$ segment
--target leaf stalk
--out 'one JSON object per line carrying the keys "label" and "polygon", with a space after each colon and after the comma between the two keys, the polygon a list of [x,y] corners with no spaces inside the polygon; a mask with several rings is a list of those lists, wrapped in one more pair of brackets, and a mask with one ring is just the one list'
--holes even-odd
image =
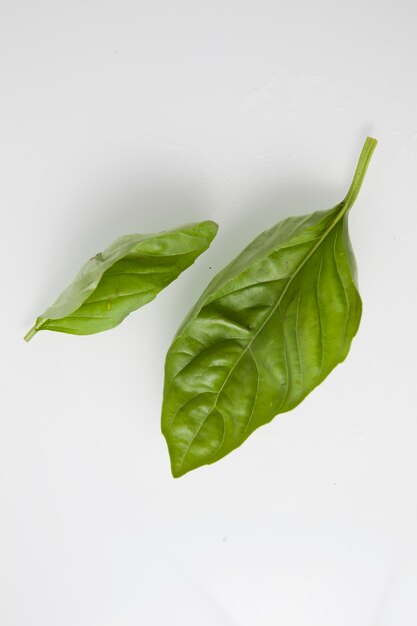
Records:
{"label": "leaf stalk", "polygon": [[351,185],[343,201],[343,213],[349,210],[353,205],[358,195],[365,177],[368,166],[377,144],[377,140],[371,137],[367,137],[361,152],[355,172]]}

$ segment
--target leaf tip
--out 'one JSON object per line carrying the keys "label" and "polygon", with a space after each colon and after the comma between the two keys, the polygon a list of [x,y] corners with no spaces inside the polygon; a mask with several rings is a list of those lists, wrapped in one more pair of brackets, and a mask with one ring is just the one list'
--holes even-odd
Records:
{"label": "leaf tip", "polygon": [[209,220],[201,222],[201,226],[206,228],[208,237],[210,242],[214,239],[217,234],[219,227],[219,225],[215,222],[211,220]]}
{"label": "leaf tip", "polygon": [[170,461],[170,467],[172,476],[174,479],[178,479],[190,471],[192,468],[185,466],[184,462],[178,458],[173,443],[162,430],[162,432],[165,438],[168,446],[168,450]]}
{"label": "leaf tip", "polygon": [[172,477],[175,479],[179,478],[184,475],[187,471],[188,470],[184,470],[183,464],[179,463],[178,462],[170,449],[168,444],[168,449],[170,457],[170,466]]}

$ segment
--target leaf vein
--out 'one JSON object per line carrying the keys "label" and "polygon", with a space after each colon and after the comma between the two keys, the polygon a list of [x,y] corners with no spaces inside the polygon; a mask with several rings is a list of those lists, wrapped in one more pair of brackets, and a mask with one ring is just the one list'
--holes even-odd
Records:
{"label": "leaf vein", "polygon": [[257,331],[255,332],[253,337],[248,342],[247,346],[243,348],[241,353],[236,361],[231,368],[222,386],[216,394],[216,399],[213,407],[210,412],[203,420],[199,428],[200,431],[202,425],[216,407],[221,393],[224,387],[247,350],[248,350],[279,307],[288,289],[295,278],[299,273],[307,262],[317,250],[329,234],[344,215],[344,211],[342,209],[333,221],[326,229],[322,235],[318,238],[317,243],[304,258],[294,273],[289,279],[276,303],[272,308],[270,313],[261,324]]}
{"label": "leaf vein", "polygon": [[347,334],[348,323],[350,315],[350,303],[345,285],[340,273],[335,250],[340,230],[337,230],[334,242],[333,249],[333,254],[336,270],[338,276],[343,289],[346,301],[347,307],[347,311],[345,323],[344,334],[344,338],[343,342],[345,345]]}

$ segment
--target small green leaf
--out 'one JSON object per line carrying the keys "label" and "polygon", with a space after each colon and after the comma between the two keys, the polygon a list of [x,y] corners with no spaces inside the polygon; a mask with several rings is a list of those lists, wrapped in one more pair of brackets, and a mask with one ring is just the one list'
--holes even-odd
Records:
{"label": "small green leaf", "polygon": [[141,235],[129,235],[119,238],[103,252],[99,252],[84,265],[71,285],[65,289],[54,304],[38,317],[34,326],[25,337],[28,342],[38,330],[48,330],[83,335],[95,333],[110,329],[120,324],[127,315],[152,300],[187,268],[209,247],[218,230],[217,224],[211,221],[204,221],[157,234]]}
{"label": "small green leaf", "polygon": [[376,139],[368,138],[365,143],[352,184],[344,200],[334,208],[305,216],[286,219],[257,237],[244,251],[213,279],[180,328],[166,357],[162,427],[170,452],[172,472],[176,477],[205,464],[214,463],[242,444],[253,431],[279,414],[293,409],[347,356],[352,340],[358,329],[361,315],[361,302],[356,283],[356,268],[348,234],[347,213],[357,197],[376,143]]}

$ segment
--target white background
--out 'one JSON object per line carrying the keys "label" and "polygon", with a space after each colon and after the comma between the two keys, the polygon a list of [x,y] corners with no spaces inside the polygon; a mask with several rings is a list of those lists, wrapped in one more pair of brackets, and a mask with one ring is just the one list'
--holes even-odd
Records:
{"label": "white background", "polygon": [[[0,9],[1,333],[0,374],[0,626],[336,626],[413,626],[417,625],[416,390],[417,148],[417,6],[414,0],[292,1],[104,0],[2,0]],[[298,408],[257,431],[239,450],[217,463],[174,481],[159,424],[164,356],[177,326],[210,278],[260,231],[287,216],[330,208],[344,197],[366,134],[380,139],[361,193],[351,214],[350,225],[364,306],[362,323],[348,359]],[[21,337],[72,278],[82,263],[122,234],[162,230],[199,219],[218,220],[221,231],[209,251],[152,303],[129,317],[118,329],[85,338],[43,331],[26,346]]]}

